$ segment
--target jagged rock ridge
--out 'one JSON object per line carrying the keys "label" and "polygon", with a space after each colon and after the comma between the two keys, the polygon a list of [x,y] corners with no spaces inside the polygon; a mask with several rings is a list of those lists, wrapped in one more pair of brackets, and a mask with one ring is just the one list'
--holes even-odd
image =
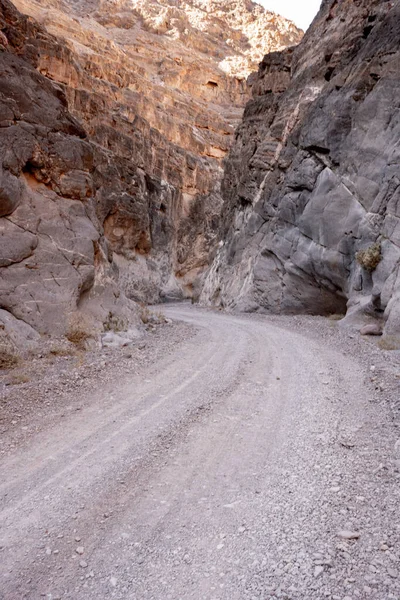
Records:
{"label": "jagged rock ridge", "polygon": [[253,98],[248,104],[227,163],[223,186],[224,205],[221,238],[226,243],[220,248],[208,275],[202,296],[204,302],[245,310],[316,314],[347,313],[347,322],[361,322],[372,319],[385,323],[387,336],[400,331],[400,229],[398,156],[399,122],[400,11],[398,3],[363,0],[356,2],[325,0],[317,17],[298,48],[266,55],[253,82]]}
{"label": "jagged rock ridge", "polygon": [[[43,1],[15,2],[21,10],[38,19],[22,17],[8,0],[0,0],[0,23],[2,50],[0,54],[1,166],[1,209],[2,253],[0,307],[42,332],[62,331],[70,313],[90,303],[100,324],[118,305],[124,315],[132,310],[124,294],[136,300],[157,301],[162,291],[189,295],[197,274],[206,267],[217,230],[220,207],[219,183],[222,175],[221,160],[226,153],[247,97],[245,76],[253,67],[262,46],[274,47],[298,40],[301,34],[292,24],[260,9],[251,2],[105,2]],[[254,48],[245,35],[258,31]],[[276,33],[260,33],[267,23]],[[98,298],[100,287],[103,301],[92,302],[93,294]],[[229,26],[229,43],[225,39],[226,22]]]}

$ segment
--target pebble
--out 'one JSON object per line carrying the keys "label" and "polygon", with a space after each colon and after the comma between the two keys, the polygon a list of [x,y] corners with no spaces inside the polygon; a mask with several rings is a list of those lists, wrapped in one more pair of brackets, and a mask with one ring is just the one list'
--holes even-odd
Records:
{"label": "pebble", "polygon": [[343,530],[338,532],[338,537],[348,540],[355,540],[359,539],[361,533],[347,530]]}
{"label": "pebble", "polygon": [[81,560],[79,564],[81,568],[82,567],[83,568],[87,568],[88,564],[85,560]]}
{"label": "pebble", "polygon": [[316,578],[320,576],[324,571],[324,567],[322,566],[316,566],[314,570],[314,577]]}
{"label": "pebble", "polygon": [[398,576],[398,571],[394,569],[390,568],[388,568],[387,571],[388,575],[393,578],[397,578]]}
{"label": "pebble", "polygon": [[78,555],[82,555],[84,552],[84,547],[82,546],[80,546],[75,549],[77,550],[75,550]]}
{"label": "pebble", "polygon": [[366,593],[367,594],[371,594],[372,592],[372,588],[371,588],[368,586],[364,586],[363,590],[365,594]]}

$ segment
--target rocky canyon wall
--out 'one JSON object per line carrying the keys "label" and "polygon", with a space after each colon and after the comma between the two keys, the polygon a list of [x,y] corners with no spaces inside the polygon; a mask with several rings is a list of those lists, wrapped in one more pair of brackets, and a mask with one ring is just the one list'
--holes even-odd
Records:
{"label": "rocky canyon wall", "polygon": [[134,308],[129,299],[156,303],[163,295],[190,296],[197,277],[207,266],[218,229],[221,206],[220,187],[223,161],[248,97],[246,78],[266,51],[298,42],[302,33],[291,24],[247,0],[219,2],[162,0],[145,2],[122,0],[17,0],[14,5],[7,0],[0,0],[0,105],[1,227],[0,308],[40,332],[62,332],[73,311],[89,310],[100,327],[117,310],[128,318]]}
{"label": "rocky canyon wall", "polygon": [[221,166],[248,97],[246,78],[266,49],[280,48],[299,40],[302,33],[290,23],[246,0],[219,2],[188,1],[68,0],[17,0],[14,5],[7,0],[0,0],[1,64],[0,98],[1,114],[1,233],[2,237],[0,307],[42,332],[60,331],[65,325],[67,315],[83,306],[100,284],[103,297],[113,296],[111,304],[105,302],[102,321],[117,302],[126,305],[125,295],[135,301],[156,302],[163,296],[190,296],[196,277],[206,268],[218,228],[221,200],[220,196]]}
{"label": "rocky canyon wall", "polygon": [[317,17],[298,47],[266,56],[253,80],[252,94],[227,162],[223,186],[224,206],[219,249],[207,277],[202,296],[202,302],[247,311],[261,310],[274,313],[347,314],[345,322],[362,323],[372,320],[384,325],[387,336],[400,334],[400,181],[399,176],[400,98],[400,10],[398,2],[371,0],[325,0]]}
{"label": "rocky canyon wall", "polygon": [[137,319],[135,305],[120,292],[117,272],[101,223],[103,207],[95,198],[105,187],[109,168],[117,178],[118,170],[126,172],[127,165],[122,161],[111,166],[107,152],[90,142],[82,125],[69,111],[64,91],[37,71],[40,54],[40,45],[45,43],[61,54],[67,52],[40,27],[16,11],[13,5],[5,0],[0,0],[0,26],[3,33],[0,40],[0,329],[16,334],[18,338],[35,340],[39,333],[64,334],[78,310],[84,310],[93,329],[101,329],[110,319],[117,318],[127,325]]}

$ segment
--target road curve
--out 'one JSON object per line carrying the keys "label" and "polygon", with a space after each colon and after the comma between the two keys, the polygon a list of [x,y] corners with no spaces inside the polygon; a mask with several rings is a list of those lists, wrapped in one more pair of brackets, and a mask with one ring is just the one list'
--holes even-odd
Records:
{"label": "road curve", "polygon": [[[378,433],[371,428],[364,374],[357,362],[322,343],[271,323],[264,317],[241,317],[176,305],[166,308],[167,317],[193,324],[197,333],[170,355],[151,367],[145,381],[133,376],[128,385],[116,384],[111,402],[98,391],[80,410],[32,439],[28,448],[17,450],[0,465],[0,522],[1,530],[0,599],[5,600],[65,598],[75,600],[130,599],[141,600],[187,599],[226,600],[265,598],[314,599],[351,596],[349,586],[369,587],[369,565],[365,552],[384,531],[376,507],[363,507],[373,488],[363,474],[374,464],[367,446]],[[397,593],[397,579],[389,577],[385,587],[371,587],[372,598],[387,598],[388,590]],[[338,540],[338,530],[368,528],[369,533],[358,540]]]}

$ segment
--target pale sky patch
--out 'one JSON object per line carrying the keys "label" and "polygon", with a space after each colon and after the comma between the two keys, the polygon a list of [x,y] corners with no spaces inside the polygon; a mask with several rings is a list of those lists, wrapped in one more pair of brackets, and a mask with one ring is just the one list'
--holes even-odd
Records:
{"label": "pale sky patch", "polygon": [[321,0],[256,0],[266,8],[294,21],[296,25],[304,30],[306,30],[319,10],[321,4]]}

